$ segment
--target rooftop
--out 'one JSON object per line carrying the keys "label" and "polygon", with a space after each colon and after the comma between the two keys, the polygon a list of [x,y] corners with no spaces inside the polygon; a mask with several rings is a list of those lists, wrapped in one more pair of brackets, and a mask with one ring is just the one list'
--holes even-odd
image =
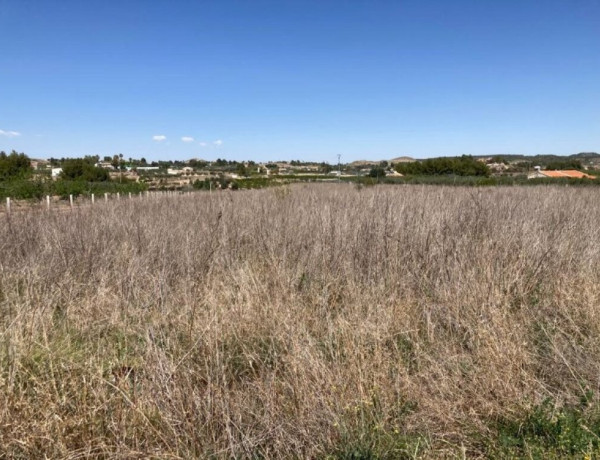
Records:
{"label": "rooftop", "polygon": [[595,177],[577,170],[546,170],[540,171],[544,176],[555,178],[576,178],[580,179],[582,178],[595,179]]}

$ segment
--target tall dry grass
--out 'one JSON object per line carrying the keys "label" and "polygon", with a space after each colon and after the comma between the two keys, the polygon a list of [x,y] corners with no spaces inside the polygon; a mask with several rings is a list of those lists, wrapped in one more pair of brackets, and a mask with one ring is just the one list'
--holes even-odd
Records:
{"label": "tall dry grass", "polygon": [[517,419],[547,396],[566,404],[588,390],[599,391],[600,313],[600,191],[551,187],[474,189],[392,186],[362,189],[343,184],[302,186],[245,192],[198,193],[191,197],[111,203],[64,213],[22,213],[0,221],[0,457],[42,458],[121,457],[187,458],[196,457],[322,457],[331,456],[430,457],[483,455],[495,419]]}

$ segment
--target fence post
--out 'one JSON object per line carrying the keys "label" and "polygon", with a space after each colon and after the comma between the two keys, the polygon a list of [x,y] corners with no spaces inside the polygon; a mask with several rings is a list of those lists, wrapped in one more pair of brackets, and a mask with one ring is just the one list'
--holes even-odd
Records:
{"label": "fence post", "polygon": [[94,204],[95,202],[95,196],[92,192],[91,197],[91,203]]}
{"label": "fence post", "polygon": [[132,198],[132,193],[130,192],[128,193],[129,199],[130,201]]}
{"label": "fence post", "polygon": [[120,194],[121,193],[117,192],[117,200],[120,200]]}
{"label": "fence post", "polygon": [[46,197],[46,206],[48,211],[50,211],[50,197],[48,194]]}
{"label": "fence post", "polygon": [[104,194],[105,202],[108,202],[108,193],[105,192]]}
{"label": "fence post", "polygon": [[70,206],[72,210],[73,207],[73,196],[71,193],[69,196]]}
{"label": "fence post", "polygon": [[11,201],[9,197],[7,197],[6,200],[6,204],[7,214],[9,214],[10,216],[11,208]]}

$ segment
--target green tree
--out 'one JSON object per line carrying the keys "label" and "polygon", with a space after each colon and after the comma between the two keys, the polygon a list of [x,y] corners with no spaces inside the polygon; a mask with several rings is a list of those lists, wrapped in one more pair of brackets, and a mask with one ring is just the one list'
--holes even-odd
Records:
{"label": "green tree", "polygon": [[546,167],[547,170],[562,170],[573,169],[580,170],[584,168],[580,160],[567,160],[565,161],[554,161],[547,164]]}
{"label": "green tree", "polygon": [[5,180],[24,177],[30,174],[32,170],[30,159],[23,153],[18,153],[13,150],[8,156],[4,151],[0,152],[0,180]]}
{"label": "green tree", "polygon": [[368,177],[380,179],[386,176],[385,168],[380,165],[371,168],[368,174]]}
{"label": "green tree", "polygon": [[236,172],[239,176],[243,176],[244,177],[248,175],[247,169],[243,163],[238,163],[238,164],[236,167]]}
{"label": "green tree", "polygon": [[207,166],[207,162],[202,160],[195,159],[191,159],[188,163],[189,166],[196,169],[202,169],[206,167]]}
{"label": "green tree", "polygon": [[325,162],[322,162],[319,166],[319,171],[322,173],[327,174],[333,170],[333,167],[329,164]]}
{"label": "green tree", "polygon": [[63,170],[61,174],[61,179],[72,180],[77,180],[89,182],[104,182],[109,180],[109,173],[105,169],[95,166],[91,163],[83,159],[70,159],[64,161],[62,166]]}

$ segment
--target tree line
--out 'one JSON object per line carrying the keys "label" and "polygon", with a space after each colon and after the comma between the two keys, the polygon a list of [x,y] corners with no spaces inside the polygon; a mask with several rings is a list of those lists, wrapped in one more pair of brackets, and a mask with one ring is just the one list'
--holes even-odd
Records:
{"label": "tree line", "polygon": [[476,159],[469,155],[464,155],[460,157],[443,157],[405,163],[398,163],[394,165],[395,170],[404,175],[427,176],[435,175],[436,176],[442,175],[465,176],[482,176],[486,177],[491,175],[491,170],[486,164]]}
{"label": "tree line", "polygon": [[58,195],[64,197],[71,195],[84,195],[105,193],[128,192],[137,193],[147,189],[147,185],[125,180],[117,182],[111,181],[109,171],[95,165],[98,157],[90,156],[74,159],[63,159],[61,163],[62,171],[57,181],[51,180],[49,175],[35,174],[30,159],[26,154],[17,152],[13,150],[10,154],[0,151],[0,198],[9,197],[19,199],[29,199],[40,198],[46,195]]}

